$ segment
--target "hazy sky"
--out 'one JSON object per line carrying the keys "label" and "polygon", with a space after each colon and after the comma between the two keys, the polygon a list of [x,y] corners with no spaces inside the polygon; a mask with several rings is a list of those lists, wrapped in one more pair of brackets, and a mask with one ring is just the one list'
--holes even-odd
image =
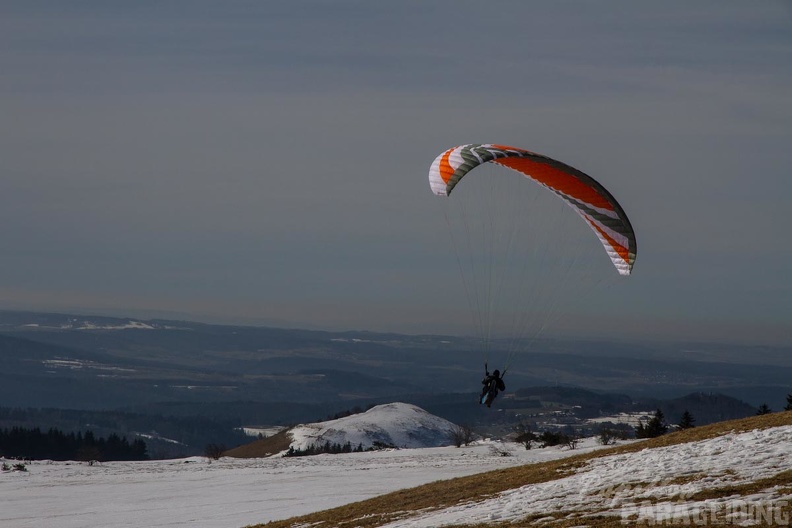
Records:
{"label": "hazy sky", "polygon": [[453,292],[460,284],[446,239],[444,218],[425,178],[434,156],[450,146],[472,142],[508,143],[546,154],[581,168],[607,186],[625,207],[637,234],[639,253],[633,275],[603,291],[578,328],[610,337],[726,338],[731,340],[792,343],[792,236],[789,228],[792,181],[792,6],[782,1],[643,2],[319,1],[140,1],[136,2],[0,0],[0,307],[186,314],[197,317],[318,327],[423,332],[465,331]]}

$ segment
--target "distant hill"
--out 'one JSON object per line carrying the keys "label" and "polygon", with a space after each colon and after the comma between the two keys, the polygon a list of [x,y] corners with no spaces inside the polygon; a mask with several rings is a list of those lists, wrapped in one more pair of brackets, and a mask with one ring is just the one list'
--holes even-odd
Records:
{"label": "distant hill", "polygon": [[454,427],[452,423],[442,418],[435,416],[416,406],[397,402],[374,407],[363,413],[325,422],[297,426],[290,431],[295,449],[303,449],[312,444],[319,444],[327,442],[343,444],[349,442],[353,445],[362,444],[364,449],[377,445],[382,445],[406,448],[438,447],[451,444],[450,435]]}
{"label": "distant hill", "polygon": [[451,436],[455,425],[447,420],[433,415],[414,405],[397,402],[373,407],[365,412],[329,421],[298,425],[271,438],[263,439],[229,451],[224,454],[243,458],[268,456],[285,449],[303,450],[328,443],[336,445],[350,444],[353,448],[359,446],[365,449],[380,447],[419,448],[446,446],[452,443]]}
{"label": "distant hill", "polygon": [[756,414],[756,409],[741,400],[720,394],[696,392],[679,398],[663,401],[659,407],[671,423],[677,423],[685,411],[690,412],[695,418],[697,424],[702,425],[750,416]]}

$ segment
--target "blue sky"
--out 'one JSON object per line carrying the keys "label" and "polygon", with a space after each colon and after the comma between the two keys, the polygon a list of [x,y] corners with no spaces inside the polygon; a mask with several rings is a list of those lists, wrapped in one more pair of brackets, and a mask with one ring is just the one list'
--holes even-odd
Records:
{"label": "blue sky", "polygon": [[566,161],[603,182],[624,206],[636,231],[640,250],[633,276],[615,283],[577,313],[576,331],[614,338],[726,339],[730,341],[792,343],[792,248],[788,234],[792,159],[792,10],[786,2],[472,2],[109,2],[0,2],[0,237],[0,307],[193,316],[211,320],[413,332],[467,332],[465,319],[458,309],[459,276],[453,274],[443,217],[425,179],[429,165],[439,151],[464,142],[495,142],[523,147]]}

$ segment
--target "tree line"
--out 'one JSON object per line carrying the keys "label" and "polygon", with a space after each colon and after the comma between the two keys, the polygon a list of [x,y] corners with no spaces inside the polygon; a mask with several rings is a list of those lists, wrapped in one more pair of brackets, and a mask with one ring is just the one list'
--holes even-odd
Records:
{"label": "tree line", "polygon": [[[664,415],[660,409],[657,409],[654,415],[645,423],[641,422],[635,429],[635,434],[636,438],[651,438],[663,435],[672,427],[666,421]],[[689,411],[685,410],[677,427],[680,429],[687,429],[695,426],[695,419]],[[757,410],[756,415],[765,415],[774,412],[765,402]],[[792,392],[786,396],[786,405],[783,410],[786,411],[792,411]]]}
{"label": "tree line", "polygon": [[[106,437],[115,434],[132,439],[137,437],[136,432],[151,433],[152,438],[145,438],[148,456],[155,459],[176,458],[202,454],[203,446],[212,441],[233,447],[247,442],[251,439],[240,429],[242,422],[235,417],[219,418],[211,418],[191,415],[187,416],[123,412],[112,410],[97,411],[85,410],[45,409],[0,407],[0,429],[18,427],[31,429],[38,426],[43,432],[52,427],[63,431],[77,431],[86,429],[89,423],[95,437]],[[252,423],[262,423],[252,419]]]}
{"label": "tree line", "polygon": [[354,447],[348,440],[345,444],[336,443],[332,443],[328,440],[323,443],[314,443],[303,449],[295,448],[291,445],[288,450],[284,455],[286,457],[309,456],[321,454],[331,454],[354,453],[396,448],[394,445],[378,441],[373,442],[372,446],[365,449],[361,443]]}
{"label": "tree line", "polygon": [[6,458],[41,460],[124,461],[149,459],[146,443],[139,438],[130,442],[124,437],[112,433],[106,438],[96,438],[92,431],[73,433],[65,433],[57,429],[51,428],[46,433],[37,428],[30,429],[19,427],[0,430],[0,455]]}

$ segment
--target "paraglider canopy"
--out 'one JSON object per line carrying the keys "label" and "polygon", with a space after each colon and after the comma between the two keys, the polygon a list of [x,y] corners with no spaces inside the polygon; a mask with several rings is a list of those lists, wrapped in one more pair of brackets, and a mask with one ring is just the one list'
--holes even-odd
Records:
{"label": "paraglider canopy", "polygon": [[519,148],[495,144],[468,144],[450,148],[438,156],[432,164],[429,173],[429,180],[432,191],[437,195],[448,196],[461,179],[472,170],[484,163],[495,163],[512,169],[550,190],[560,197],[585,220],[599,239],[620,275],[630,275],[637,255],[637,246],[634,231],[623,209],[611,194],[598,182],[578,169],[543,155]]}

